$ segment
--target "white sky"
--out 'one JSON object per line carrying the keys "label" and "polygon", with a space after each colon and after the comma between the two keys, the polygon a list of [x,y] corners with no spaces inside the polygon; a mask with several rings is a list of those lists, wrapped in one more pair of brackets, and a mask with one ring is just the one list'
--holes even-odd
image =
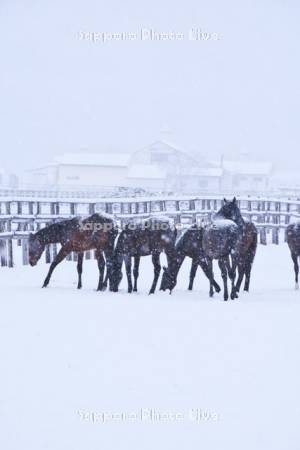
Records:
{"label": "white sky", "polygon": [[[127,1],[75,0],[0,0],[0,138],[1,166],[18,172],[24,168],[35,167],[52,160],[54,155],[67,151],[106,149],[130,151],[144,146],[157,138],[161,129],[166,125],[173,131],[172,140],[206,156],[236,153],[243,149],[258,157],[280,163],[288,161],[293,168],[300,163],[299,132],[300,65],[299,60],[300,24],[299,1],[295,0],[219,0],[151,1],[131,0]],[[206,42],[181,41],[167,42],[148,41],[97,43],[79,40],[79,31],[138,32],[143,28],[152,28],[161,32],[173,31],[186,33],[193,27],[219,34],[219,40]]]}

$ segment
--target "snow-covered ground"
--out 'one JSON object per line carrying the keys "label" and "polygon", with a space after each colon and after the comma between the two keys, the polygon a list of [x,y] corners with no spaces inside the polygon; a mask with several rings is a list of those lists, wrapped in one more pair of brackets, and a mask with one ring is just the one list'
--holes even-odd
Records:
{"label": "snow-covered ground", "polygon": [[152,279],[152,267],[150,258],[142,258],[138,294],[127,295],[125,276],[122,283],[122,292],[116,294],[95,292],[97,270],[95,261],[85,261],[82,291],[75,290],[77,277],[75,263],[65,262],[58,266],[47,289],[40,288],[48,266],[43,263],[34,268],[18,266],[13,269],[0,268],[1,301],[0,307],[0,448],[7,450],[78,450],[158,449],[253,450],[300,450],[300,381],[299,377],[300,359],[300,292],[294,291],[294,276],[287,245],[259,247],[254,267],[250,294],[241,294],[239,300],[223,302],[220,293],[212,300],[208,298],[208,284],[199,269],[193,292],[186,292],[190,260],[186,261],[181,271],[177,288],[172,295],[159,292],[153,296],[147,295]]}

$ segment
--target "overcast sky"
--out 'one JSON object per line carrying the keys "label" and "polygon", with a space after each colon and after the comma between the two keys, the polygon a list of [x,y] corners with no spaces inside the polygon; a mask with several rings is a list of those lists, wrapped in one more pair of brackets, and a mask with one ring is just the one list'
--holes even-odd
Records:
{"label": "overcast sky", "polygon": [[[288,160],[293,168],[300,163],[299,101],[300,97],[299,49],[300,41],[300,16],[298,0],[205,0],[166,1],[116,0],[103,1],[99,0],[0,0],[0,112],[1,128],[0,138],[1,166],[19,172],[25,168],[36,167],[51,161],[56,154],[84,149],[91,151],[102,149],[133,151],[160,137],[160,130],[167,126],[172,132],[172,140],[181,146],[209,157],[221,154],[236,154],[241,150],[247,151],[253,156],[281,163]],[[137,40],[92,41],[80,32],[137,33]],[[149,38],[141,39],[141,29],[151,29],[160,33],[173,31],[184,35],[183,39],[160,41]],[[216,34],[207,41],[190,39],[189,31],[193,28]]]}

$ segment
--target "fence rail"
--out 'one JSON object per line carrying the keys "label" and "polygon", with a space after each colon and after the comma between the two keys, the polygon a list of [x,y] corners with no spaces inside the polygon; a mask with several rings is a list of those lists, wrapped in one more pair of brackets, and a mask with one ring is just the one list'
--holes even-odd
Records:
{"label": "fence rail", "polygon": [[[28,264],[28,234],[37,230],[46,225],[62,219],[78,216],[87,216],[96,212],[112,214],[121,226],[134,218],[146,218],[152,215],[167,216],[173,219],[175,223],[187,225],[210,220],[213,213],[221,207],[223,201],[222,196],[209,196],[193,197],[182,196],[178,197],[165,197],[109,198],[105,199],[101,198],[90,199],[84,198],[69,199],[35,198],[14,198],[0,197],[0,265],[12,267],[14,262],[13,240],[16,240],[18,245],[22,247],[22,258],[23,264]],[[289,199],[275,199],[255,197],[238,197],[238,203],[244,217],[255,223],[258,227],[261,244],[267,245],[267,235],[271,235],[271,242],[278,245],[281,235],[285,236],[284,230],[291,221],[300,219],[300,201]],[[46,262],[50,262],[56,254],[56,245],[50,245],[45,252]],[[68,259],[76,259],[76,255],[71,255]],[[85,257],[90,258],[92,253],[88,252]]]}

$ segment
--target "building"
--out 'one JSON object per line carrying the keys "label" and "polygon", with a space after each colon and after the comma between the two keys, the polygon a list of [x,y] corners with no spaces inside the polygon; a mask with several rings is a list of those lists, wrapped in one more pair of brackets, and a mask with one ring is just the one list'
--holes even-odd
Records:
{"label": "building", "polygon": [[164,141],[156,141],[149,145],[132,153],[67,153],[55,158],[54,162],[46,166],[28,171],[26,183],[28,187],[43,186],[49,189],[69,189],[84,190],[105,187],[119,187],[140,188],[150,191],[167,191],[188,193],[201,191],[214,192],[220,188],[222,169],[210,164],[203,160],[198,160],[187,153]]}
{"label": "building", "polygon": [[221,165],[223,172],[221,187],[222,191],[227,192],[252,193],[261,192],[266,192],[270,187],[270,179],[272,172],[272,163],[266,162],[248,161],[250,160],[230,161],[222,160]]}
{"label": "building", "polygon": [[[151,185],[158,190],[187,193],[198,192],[210,192],[219,191],[222,173],[222,169],[217,167],[201,158],[197,159],[173,145],[163,140],[159,140],[135,152],[132,156],[130,163],[130,169],[128,175],[128,181],[131,185],[133,180],[140,183],[139,186],[145,188]],[[131,174],[140,174],[138,179]],[[149,176],[153,182],[149,183]]]}
{"label": "building", "polygon": [[50,189],[72,189],[81,190],[98,188],[102,186],[125,186],[127,175],[130,155],[123,153],[97,153],[93,154],[85,153],[67,153],[55,158],[54,162],[46,166],[28,171],[26,180],[28,185],[45,186]]}
{"label": "building", "polygon": [[266,192],[270,186],[270,178],[272,171],[272,164],[265,162],[250,161],[242,158],[238,161],[229,161],[222,158],[221,162],[208,162],[197,153],[192,155],[163,140],[157,140],[149,145],[131,153],[67,153],[55,158],[54,162],[44,167],[28,171],[30,187],[36,186],[59,190],[103,190],[109,188],[136,188],[151,192],[186,193],[186,194],[247,193]]}
{"label": "building", "polygon": [[8,172],[4,169],[1,169],[0,167],[0,188],[9,189],[14,189],[18,187],[18,179],[16,175]]}

